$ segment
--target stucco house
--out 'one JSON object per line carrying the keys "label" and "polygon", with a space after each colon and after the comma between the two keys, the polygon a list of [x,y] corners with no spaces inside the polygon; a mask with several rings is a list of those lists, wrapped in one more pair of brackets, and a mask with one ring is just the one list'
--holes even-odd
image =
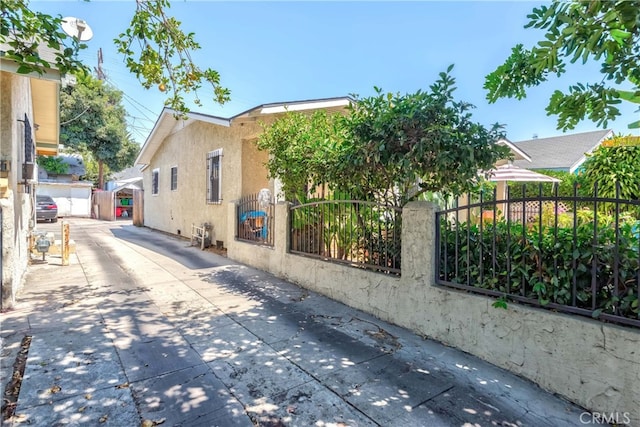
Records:
{"label": "stucco house", "polygon": [[[4,56],[3,52],[8,48],[0,43],[0,219],[1,226],[0,251],[2,271],[1,276],[1,309],[10,308],[14,303],[16,293],[23,282],[29,259],[29,235],[35,226],[35,190],[37,182],[36,155],[57,155],[59,142],[59,95],[61,76],[57,70],[49,69],[43,75],[33,74],[18,74],[18,64]],[[40,57],[55,64],[52,51],[43,48],[39,49]]]}
{"label": "stucco house", "polygon": [[143,174],[144,202],[143,214],[145,226],[173,234],[190,236],[192,225],[199,226],[208,222],[212,227],[211,241],[222,245],[234,237],[233,227],[228,227],[228,204],[246,195],[259,193],[263,189],[269,189],[274,196],[279,190],[277,182],[269,179],[265,164],[268,159],[268,153],[258,150],[254,143],[262,131],[261,122],[268,123],[288,111],[312,112],[316,110],[341,111],[353,100],[348,97],[331,98],[260,105],[229,118],[218,117],[194,112],[187,113],[188,120],[176,119],[174,110],[165,108],[160,115],[136,159],[136,164],[141,166]]}
{"label": "stucco house", "polygon": [[[132,166],[121,171],[117,172],[111,174],[111,179],[105,183],[105,190],[110,191],[115,189],[123,185],[136,184],[142,180],[142,172],[139,166]],[[141,190],[141,181],[139,187]]]}
{"label": "stucco house", "polygon": [[594,150],[604,141],[614,136],[613,130],[598,130],[589,132],[570,134],[546,138],[538,138],[512,143],[519,149],[527,153],[530,157],[532,161],[520,160],[515,160],[514,165],[520,167],[533,170],[538,170],[542,169],[547,170],[564,171],[572,173],[577,173],[586,159],[586,154],[590,153]]}

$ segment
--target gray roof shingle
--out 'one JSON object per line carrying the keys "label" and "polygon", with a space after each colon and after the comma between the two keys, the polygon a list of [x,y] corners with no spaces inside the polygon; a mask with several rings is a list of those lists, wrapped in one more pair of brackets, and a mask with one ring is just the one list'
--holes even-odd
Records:
{"label": "gray roof shingle", "polygon": [[564,170],[572,172],[585,160],[585,153],[589,153],[599,145],[604,140],[612,136],[614,131],[607,129],[552,137],[513,142],[515,146],[524,151],[530,156],[532,161],[517,160],[513,162],[514,165],[528,169],[549,169]]}

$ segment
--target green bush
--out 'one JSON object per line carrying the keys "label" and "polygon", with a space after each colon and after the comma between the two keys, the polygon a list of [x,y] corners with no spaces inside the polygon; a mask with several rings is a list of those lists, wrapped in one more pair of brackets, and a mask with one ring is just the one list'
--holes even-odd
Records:
{"label": "green bush", "polygon": [[[600,216],[594,231],[593,212],[583,211],[577,215],[577,224],[574,240],[573,214],[561,214],[568,217],[560,221],[557,229],[544,224],[540,229],[537,221],[531,226],[500,221],[484,223],[481,234],[479,224],[462,223],[455,225],[442,221],[441,265],[439,274],[442,280],[524,297],[536,300],[543,306],[552,303],[579,307],[592,310],[592,299],[595,298],[594,318],[601,312],[637,319],[639,311],[638,302],[638,278],[640,242],[640,221],[632,217],[619,218],[619,232],[617,238],[612,216]],[[614,266],[617,257],[618,290],[616,294]],[[595,293],[592,284],[592,275],[595,270]],[[574,274],[575,278],[575,301],[573,289]]]}
{"label": "green bush", "polygon": [[293,207],[290,214],[292,230],[291,250],[349,262],[360,265],[366,265],[371,269],[377,271],[398,270],[398,275],[401,263],[401,228],[402,218],[399,212],[391,207],[363,201],[359,202],[351,202],[348,197],[344,199],[325,200],[319,199],[309,199],[306,204]]}
{"label": "green bush", "polygon": [[62,157],[50,156],[37,156],[37,164],[44,169],[50,174],[57,175],[63,174],[67,174],[69,169],[69,164],[65,163]]}

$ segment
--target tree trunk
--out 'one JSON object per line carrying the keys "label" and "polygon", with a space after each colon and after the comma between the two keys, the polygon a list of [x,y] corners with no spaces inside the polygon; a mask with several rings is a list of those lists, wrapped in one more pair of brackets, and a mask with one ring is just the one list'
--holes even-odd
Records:
{"label": "tree trunk", "polygon": [[104,186],[103,176],[104,168],[104,164],[102,160],[98,160],[98,186],[100,190],[102,190]]}

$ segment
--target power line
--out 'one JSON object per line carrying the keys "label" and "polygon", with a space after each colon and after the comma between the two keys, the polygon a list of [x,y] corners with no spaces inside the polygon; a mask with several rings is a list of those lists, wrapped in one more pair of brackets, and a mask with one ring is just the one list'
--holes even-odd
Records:
{"label": "power line", "polygon": [[60,126],[62,126],[72,122],[78,119],[79,118],[88,111],[91,107],[92,106],[88,106],[86,109],[73,118],[64,122],[60,123]]}
{"label": "power line", "polygon": [[127,113],[127,117],[136,120],[144,121],[147,122],[152,123],[155,121],[146,118],[144,117],[135,116]]}
{"label": "power line", "polygon": [[[122,92],[124,98],[128,100],[133,104],[136,104],[141,107],[148,111],[150,113],[154,115],[157,113],[153,111],[130,96],[124,92]],[[105,79],[111,84],[117,88],[117,84],[109,78]],[[139,111],[149,120],[153,121],[154,120],[148,118],[142,111],[138,110]]]}

